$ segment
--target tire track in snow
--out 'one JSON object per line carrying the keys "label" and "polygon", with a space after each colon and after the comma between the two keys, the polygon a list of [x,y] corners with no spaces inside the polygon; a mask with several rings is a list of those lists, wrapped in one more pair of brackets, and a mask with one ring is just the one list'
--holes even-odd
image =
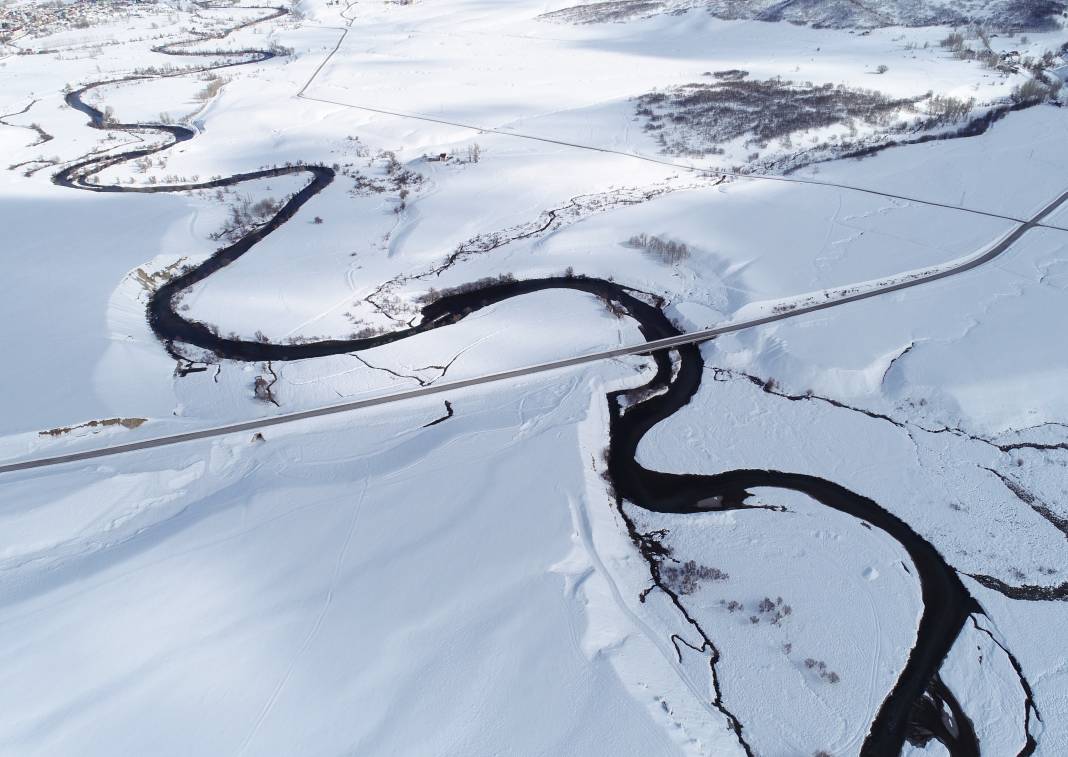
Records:
{"label": "tire track in snow", "polygon": [[344,539],[335,561],[332,576],[324,600],[312,625],[278,683],[264,704],[237,752],[238,757],[243,757],[272,711],[295,670],[298,663],[305,654],[322,628],[326,617],[332,605],[344,563],[348,553],[368,488],[369,472],[365,471],[365,475],[361,477],[362,486],[356,503],[353,507]]}

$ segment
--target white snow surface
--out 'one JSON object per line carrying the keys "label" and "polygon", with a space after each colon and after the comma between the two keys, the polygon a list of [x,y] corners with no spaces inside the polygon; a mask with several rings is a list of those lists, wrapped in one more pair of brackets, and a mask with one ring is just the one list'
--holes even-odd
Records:
{"label": "white snow surface", "polygon": [[[625,509],[646,530],[662,529],[675,557],[724,571],[683,599],[723,655],[719,663],[671,638],[697,643],[694,629],[651,580],[601,477],[608,427],[605,393],[649,378],[649,361],[631,358],[269,429],[260,442],[245,434],[5,477],[0,488],[0,755],[743,755],[714,699],[714,681],[757,755],[856,754],[915,637],[921,597],[900,544],[798,494],[758,489],[753,500],[787,508],[675,517]],[[951,58],[938,43],[950,29],[889,27],[860,33],[678,13],[593,26],[550,23],[537,17],[572,3],[540,0],[336,4],[303,0],[303,16],[250,27],[203,49],[289,46],[293,55],[221,70],[222,90],[204,100],[198,75],[107,86],[89,95],[122,122],[179,120],[199,134],[141,169],[124,163],[100,173],[100,183],[168,184],[293,162],[339,164],[338,179],[281,229],[183,298],[183,313],[245,338],[333,338],[415,317],[418,296],[489,276],[540,277],[573,269],[665,298],[667,314],[688,331],[971,257],[1066,189],[1065,109],[1044,105],[1008,115],[982,136],[896,147],[865,159],[816,163],[790,176],[819,184],[721,177],[689,169],[733,166],[745,156],[665,157],[635,118],[633,98],[725,69],[916,96],[927,92],[996,104],[1027,78]],[[53,186],[55,168],[97,149],[128,149],[153,135],[95,131],[63,101],[63,90],[153,66],[202,64],[150,51],[195,29],[221,29],[262,12],[158,2],[83,29],[47,29],[0,46],[0,205],[6,275],[1,279],[0,458],[6,462],[264,417],[280,410],[252,398],[253,379],[273,369],[282,412],[639,343],[640,331],[589,296],[556,290],[503,302],[445,328],[363,353],[265,366],[225,361],[182,379],[143,316],[153,279],[212,254],[232,202],[291,196],[305,177],[250,181],[230,193],[105,194]],[[1063,348],[1068,231],[1035,228],[997,261],[957,277],[734,334],[705,345],[706,376],[696,398],[642,441],[640,463],[683,474],[758,467],[819,475],[873,499],[909,523],[960,572],[1046,587],[1066,582],[1068,359]],[[1068,754],[1068,651],[1063,644],[1064,602],[1013,601],[964,577],[984,611],[960,636],[941,673],[975,723],[984,756],[1016,755],[1025,741],[1023,688],[1001,645],[1014,654],[1034,692],[1037,756]],[[1064,43],[1063,31],[993,37],[993,47],[1037,56]],[[671,265],[627,242],[641,233],[686,244],[690,255]],[[749,619],[764,597],[791,605],[782,623]],[[402,189],[390,183],[387,151],[420,179]],[[108,418],[145,419],[138,428],[80,426]],[[475,253],[492,234],[515,239]],[[1045,220],[1068,229],[1068,207]],[[946,754],[937,743],[904,754]],[[471,252],[437,271],[458,247]]]}

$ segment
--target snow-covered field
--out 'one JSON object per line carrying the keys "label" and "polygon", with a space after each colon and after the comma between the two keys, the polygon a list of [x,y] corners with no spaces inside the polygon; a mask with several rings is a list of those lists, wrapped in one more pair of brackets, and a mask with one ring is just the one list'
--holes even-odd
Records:
{"label": "snow-covered field", "polygon": [[[638,324],[591,295],[559,288],[515,297],[393,344],[298,361],[238,361],[161,343],[145,316],[158,287],[264,224],[309,181],[306,172],[182,191],[91,193],[53,184],[55,172],[86,158],[163,145],[167,135],[121,125],[178,122],[196,135],[170,149],[103,167],[97,185],[161,189],[293,164],[331,166],[335,179],[243,257],[182,293],[176,311],[236,341],[291,345],[393,331],[417,320],[427,296],[490,277],[591,277],[638,290],[683,332],[773,315],[954,268],[982,253],[1068,189],[1068,119],[1053,86],[1036,106],[1007,111],[1036,71],[1061,67],[1065,30],[1003,28],[1027,3],[956,4],[952,10],[988,24],[982,34],[961,26],[962,45],[998,60],[1000,69],[941,44],[955,31],[936,3],[888,3],[874,14],[803,2],[776,22],[763,3],[634,2],[583,4],[554,0],[297,3],[293,13],[226,32],[271,10],[171,2],[89,4],[78,0],[65,17],[50,4],[13,1],[0,11],[0,213],[6,274],[0,281],[0,464],[221,426],[642,343]],[[630,356],[270,428],[0,476],[1,754],[439,755],[857,755],[916,644],[925,599],[908,550],[887,532],[786,488],[753,487],[747,509],[670,515],[615,502],[605,469],[610,393],[650,379],[650,359]],[[693,399],[642,438],[636,461],[652,470],[686,475],[767,469],[819,477],[872,500],[934,547],[978,604],[935,676],[963,710],[981,755],[1068,755],[1068,608],[1068,409],[1065,353],[1068,209],[1060,206],[992,262],[944,279],[727,334],[701,346],[703,380]],[[696,82],[715,91],[736,70],[745,81],[826,84],[912,102],[884,124],[841,115],[757,144],[747,134],[687,156],[663,149],[638,99]],[[994,111],[999,117],[981,135],[893,146],[862,159],[831,159],[858,149],[944,136]],[[65,93],[138,74],[85,92],[113,127],[93,130]],[[913,725],[903,754],[972,754],[925,735]],[[948,100],[970,103],[955,121],[921,125]],[[269,48],[276,58],[207,71],[203,67]],[[666,550],[657,575],[631,527]]]}

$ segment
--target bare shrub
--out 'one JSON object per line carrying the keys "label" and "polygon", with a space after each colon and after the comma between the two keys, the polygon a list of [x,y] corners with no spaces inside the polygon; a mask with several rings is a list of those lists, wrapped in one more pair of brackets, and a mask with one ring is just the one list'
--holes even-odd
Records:
{"label": "bare shrub", "polygon": [[607,312],[614,317],[618,319],[624,319],[628,314],[627,309],[618,301],[610,299],[604,299],[602,301]]}
{"label": "bare shrub", "polygon": [[827,665],[824,661],[811,658],[805,658],[804,663],[805,667],[816,674],[822,679],[834,684],[838,683],[841,679],[837,673],[829,669]]}
{"label": "bare shrub", "polygon": [[701,581],[725,581],[729,579],[729,575],[719,569],[698,564],[691,559],[680,566],[672,565],[664,566],[661,570],[661,580],[672,590],[679,594],[686,595],[692,594],[698,588]]}
{"label": "bare shrub", "polygon": [[264,375],[260,375],[255,377],[253,384],[253,390],[255,398],[260,401],[266,403],[271,403],[278,407],[278,403],[272,392],[273,385],[277,379],[276,377],[270,379]]}

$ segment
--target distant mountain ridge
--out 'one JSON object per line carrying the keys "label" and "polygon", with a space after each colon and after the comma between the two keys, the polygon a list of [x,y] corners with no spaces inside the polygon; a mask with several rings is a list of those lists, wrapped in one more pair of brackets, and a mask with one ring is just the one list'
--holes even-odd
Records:
{"label": "distant mountain ridge", "polygon": [[942,25],[959,26],[977,22],[997,30],[1038,30],[1055,28],[1068,7],[1068,3],[1058,0],[727,0],[609,0],[585,3],[542,15],[543,19],[571,23],[595,23],[610,22],[703,8],[719,18],[787,22],[826,28],[878,28],[890,26],[923,26]]}

